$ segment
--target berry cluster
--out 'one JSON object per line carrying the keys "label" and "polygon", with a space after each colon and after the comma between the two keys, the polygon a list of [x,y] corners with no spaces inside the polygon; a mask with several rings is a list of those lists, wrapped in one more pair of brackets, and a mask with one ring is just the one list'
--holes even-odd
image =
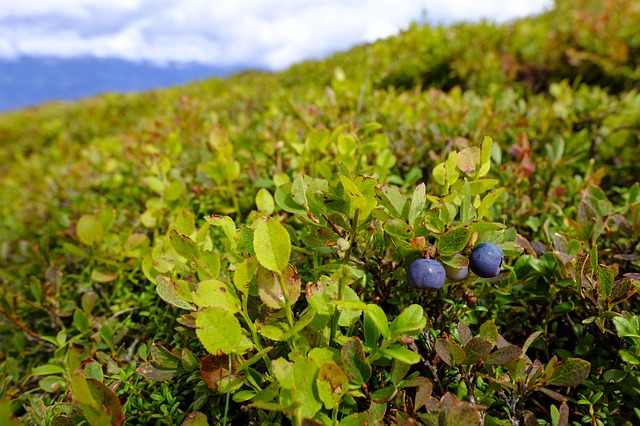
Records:
{"label": "berry cluster", "polygon": [[[414,260],[410,265],[407,271],[407,278],[410,285],[414,287],[423,289],[427,288],[434,289],[440,289],[444,284],[447,278],[452,282],[457,282],[466,279],[469,273],[469,268],[476,276],[484,278],[491,278],[499,275],[504,256],[502,250],[494,244],[485,242],[476,246],[473,250],[469,258],[469,267],[459,268],[455,268],[448,265],[443,265],[435,259],[426,259],[422,258]],[[455,256],[462,257],[461,253]]]}

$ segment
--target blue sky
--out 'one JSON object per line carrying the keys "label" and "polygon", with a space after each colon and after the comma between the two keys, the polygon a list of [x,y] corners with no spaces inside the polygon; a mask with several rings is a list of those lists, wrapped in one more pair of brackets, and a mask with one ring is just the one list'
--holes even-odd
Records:
{"label": "blue sky", "polygon": [[552,6],[552,0],[279,0],[0,0],[0,58],[16,58],[22,56],[37,56],[67,58],[91,56],[160,63],[175,62],[196,62],[218,66],[235,66],[272,69],[277,70],[304,59],[321,58],[333,52],[347,49],[355,45],[393,35],[414,21],[426,20],[431,23],[447,23],[484,18],[501,22],[542,11]]}

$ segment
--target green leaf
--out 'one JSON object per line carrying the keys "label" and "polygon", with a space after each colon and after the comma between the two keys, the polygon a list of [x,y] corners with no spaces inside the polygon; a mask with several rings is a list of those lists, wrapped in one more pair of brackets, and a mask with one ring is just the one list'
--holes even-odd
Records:
{"label": "green leaf", "polygon": [[256,257],[251,257],[246,259],[237,267],[233,277],[233,281],[236,289],[246,295],[249,291],[249,286],[252,280],[256,275],[256,271],[258,267],[258,261]]}
{"label": "green leaf", "polygon": [[475,147],[472,147],[461,150],[458,154],[458,158],[457,165],[460,170],[465,174],[470,175],[475,173],[480,162],[481,153],[479,148]]}
{"label": "green leaf", "polygon": [[101,242],[104,237],[104,231],[102,225],[94,215],[83,215],[78,221],[76,227],[76,233],[80,241],[85,245],[92,246]]}
{"label": "green leaf", "polygon": [[350,204],[350,217],[353,217],[353,212],[356,210],[363,210],[367,205],[367,200],[352,180],[347,177],[343,175],[339,175],[339,179],[343,186],[347,196],[347,200]]}
{"label": "green leaf", "polygon": [[119,400],[113,391],[99,381],[91,378],[86,379],[79,370],[71,375],[71,382],[74,401],[89,424],[96,425],[120,425],[122,422],[122,409]]}
{"label": "green leaf", "polygon": [[369,318],[375,325],[383,337],[383,338],[387,338],[389,335],[389,326],[387,318],[385,313],[383,309],[379,306],[375,304],[368,304],[367,308],[364,312],[365,318]]}
{"label": "green leaf", "polygon": [[181,368],[181,363],[180,359],[167,349],[163,346],[159,344],[153,343],[150,350],[150,355],[155,364],[159,367],[163,369],[177,369]]}
{"label": "green leaf", "polygon": [[341,352],[341,360],[340,365],[348,376],[351,383],[359,387],[363,384],[367,383],[372,373],[372,367],[367,361],[362,343],[358,337],[352,335],[342,347]]}
{"label": "green leaf", "polygon": [[597,272],[597,276],[598,288],[599,292],[603,297],[607,298],[611,295],[615,277],[615,275],[612,270],[612,268],[604,267],[598,267]]}
{"label": "green leaf", "polygon": [[114,281],[118,278],[118,274],[102,271],[97,269],[93,269],[91,273],[91,279],[96,282],[102,283],[106,283]]}
{"label": "green leaf", "polygon": [[447,183],[450,185],[454,185],[459,177],[459,172],[457,167],[458,161],[458,154],[455,150],[449,153],[449,154],[445,163],[446,177]]}
{"label": "green leaf", "polygon": [[612,319],[619,337],[630,337],[633,339],[640,339],[640,316],[636,315],[627,315],[625,316],[617,316]]}
{"label": "green leaf", "polygon": [[380,352],[385,355],[402,362],[411,365],[419,363],[421,359],[420,360],[420,355],[404,347],[397,344],[394,344],[385,349],[381,349]]}
{"label": "green leaf", "polygon": [[480,164],[480,168],[478,176],[481,177],[485,176],[490,170],[490,166],[493,147],[493,141],[491,137],[485,136],[481,144]]}
{"label": "green leaf", "polygon": [[242,329],[238,321],[234,315],[222,309],[214,307],[208,307],[195,314],[196,320],[196,334],[205,348],[210,354],[215,355],[220,351],[226,354],[234,352],[241,342],[242,336]]}
{"label": "green leaf", "polygon": [[426,324],[426,319],[424,316],[424,308],[417,304],[412,304],[401,312],[392,322],[389,327],[390,335],[390,339],[395,340],[399,337],[411,336],[415,336],[423,330]]}
{"label": "green leaf", "polygon": [[414,231],[403,220],[392,218],[384,222],[383,228],[385,232],[392,236],[405,240],[411,239],[414,235]]}
{"label": "green leaf", "polygon": [[178,295],[177,288],[177,283],[170,278],[164,276],[158,275],[156,278],[156,291],[161,298],[166,302],[176,307],[189,310],[193,310],[193,306],[189,303],[184,300]]}
{"label": "green leaf", "polygon": [[443,233],[445,229],[446,223],[433,211],[431,211],[425,215],[425,221],[424,226],[430,231],[437,234]]}
{"label": "green leaf", "polygon": [[325,408],[329,410],[335,408],[345,394],[349,389],[349,379],[347,375],[339,366],[334,363],[324,363],[319,370],[316,382],[319,398],[324,404]]}
{"label": "green leaf", "polygon": [[200,258],[200,251],[198,246],[196,242],[192,240],[187,236],[180,233],[173,228],[169,233],[169,238],[172,246],[177,253],[181,256],[186,258],[191,261],[194,261]]}
{"label": "green leaf", "polygon": [[192,297],[193,303],[200,307],[217,307],[233,314],[237,313],[241,311],[241,303],[234,291],[231,291],[223,282],[213,279],[198,282],[195,291],[192,292]]}
{"label": "green leaf", "polygon": [[483,193],[487,191],[497,185],[500,181],[493,179],[483,179],[481,180],[477,180],[469,182],[469,185],[472,197]]}
{"label": "green leaf", "polygon": [[558,363],[555,372],[549,381],[549,385],[564,386],[577,386],[583,383],[589,375],[591,365],[588,361],[577,358],[567,358]]}
{"label": "green leaf", "polygon": [[434,167],[433,172],[432,170],[432,175],[434,179],[439,185],[444,186],[447,180],[446,179],[447,175],[445,163],[440,163]]}
{"label": "green leaf", "polygon": [[48,364],[40,366],[34,368],[31,373],[31,376],[40,376],[56,374],[61,374],[65,372],[64,368],[57,365]]}
{"label": "green leaf", "polygon": [[443,234],[440,238],[438,242],[438,249],[441,254],[445,255],[449,255],[457,253],[461,251],[466,245],[470,234],[469,231],[463,228],[457,228],[459,229],[454,229]]}
{"label": "green leaf", "polygon": [[537,339],[542,333],[541,331],[537,331],[533,333],[528,337],[523,345],[522,349],[523,353],[526,353],[531,344],[537,340]]}
{"label": "green leaf", "polygon": [[306,215],[306,209],[301,206],[293,199],[292,194],[292,183],[284,183],[277,188],[275,194],[275,201],[278,206],[285,211],[291,213],[301,215]]}
{"label": "green leaf", "polygon": [[274,211],[275,207],[274,199],[270,192],[265,188],[261,188],[257,193],[255,202],[258,209],[260,211],[267,215],[271,215]]}
{"label": "green leaf", "polygon": [[498,330],[493,320],[487,320],[480,328],[480,336],[485,340],[489,342],[493,345],[497,344],[498,338]]}
{"label": "green leaf", "polygon": [[460,208],[460,220],[463,225],[465,225],[475,219],[475,211],[471,203],[471,192],[468,180],[464,178],[464,191],[462,196],[462,200]]}
{"label": "green leaf", "polygon": [[376,193],[380,202],[388,211],[391,216],[398,219],[403,219],[407,217],[409,208],[406,196],[400,191],[398,187],[389,185],[382,185],[376,189]]}
{"label": "green leaf", "polygon": [[189,414],[185,419],[181,426],[208,426],[209,424],[208,419],[206,415],[200,412],[194,411]]}
{"label": "green leaf", "polygon": [[392,400],[396,396],[398,389],[395,385],[391,385],[393,386],[389,386],[381,388],[372,393],[370,397],[373,402],[381,404],[382,403],[386,403]]}
{"label": "green leaf", "polygon": [[506,188],[499,188],[494,191],[484,196],[480,205],[477,209],[477,218],[481,219],[487,216],[491,208],[502,195],[502,194],[506,192]]}
{"label": "green leaf", "polygon": [[254,247],[257,259],[263,267],[269,270],[277,272],[282,271],[287,267],[291,251],[291,243],[289,234],[281,224],[272,218],[264,219],[258,219],[254,229]]}
{"label": "green leaf", "polygon": [[413,193],[410,205],[409,214],[409,225],[414,226],[415,221],[424,208],[426,201],[426,187],[424,183],[420,183],[416,188]]}

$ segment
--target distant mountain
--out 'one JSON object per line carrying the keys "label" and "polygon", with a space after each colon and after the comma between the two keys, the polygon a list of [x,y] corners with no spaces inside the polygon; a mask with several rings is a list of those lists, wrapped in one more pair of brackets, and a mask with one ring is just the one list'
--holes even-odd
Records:
{"label": "distant mountain", "polygon": [[88,57],[68,59],[24,57],[14,60],[0,59],[0,112],[22,108],[53,100],[73,100],[106,92],[134,92],[182,84],[195,80],[208,78],[213,76],[222,77],[244,69],[242,68],[217,68],[197,63],[181,64],[174,64],[163,66],[150,63]]}

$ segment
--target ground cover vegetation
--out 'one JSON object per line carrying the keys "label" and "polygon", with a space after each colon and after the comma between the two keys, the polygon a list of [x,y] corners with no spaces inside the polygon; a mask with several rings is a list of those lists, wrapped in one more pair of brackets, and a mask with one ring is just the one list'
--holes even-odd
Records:
{"label": "ground cover vegetation", "polygon": [[138,95],[105,95],[79,102],[52,104],[0,116],[0,424],[68,425],[217,424],[371,425],[375,424],[616,425],[640,423],[640,173],[640,9],[636,1],[559,0],[549,13],[503,25],[485,23],[435,27],[414,25],[399,35],[318,61],[304,62],[280,73],[251,72]]}

